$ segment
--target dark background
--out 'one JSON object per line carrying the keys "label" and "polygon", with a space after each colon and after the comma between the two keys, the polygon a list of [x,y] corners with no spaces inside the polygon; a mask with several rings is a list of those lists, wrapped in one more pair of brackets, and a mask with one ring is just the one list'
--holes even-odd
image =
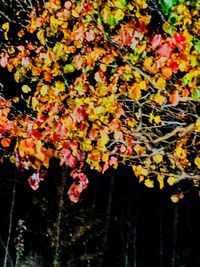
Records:
{"label": "dark background", "polygon": [[[60,246],[61,266],[81,266],[86,267],[91,266],[130,267],[149,266],[196,267],[200,266],[200,258],[199,254],[200,236],[199,228],[200,222],[199,212],[200,204],[200,199],[194,189],[189,191],[183,200],[176,204],[171,202],[169,190],[149,189],[137,182],[129,168],[121,165],[118,170],[111,170],[103,176],[95,172],[89,172],[90,186],[83,194],[79,203],[73,204],[67,198],[67,193],[64,197],[64,204],[61,228],[61,241]],[[21,235],[24,243],[23,260],[33,257],[36,265],[20,265],[24,266],[51,266],[53,259],[53,251],[48,228],[52,228],[56,221],[56,215],[58,211],[58,190],[61,173],[57,162],[53,160],[47,177],[38,191],[32,191],[26,181],[26,173],[17,174],[14,166],[8,164],[0,165],[0,212],[1,216],[0,227],[0,250],[1,262],[4,257],[4,248],[8,234],[8,226],[13,190],[13,183],[16,182],[16,189],[11,240],[9,249],[11,260],[15,261],[15,253],[16,239],[19,235],[18,223],[20,219],[24,221],[26,228]]]}

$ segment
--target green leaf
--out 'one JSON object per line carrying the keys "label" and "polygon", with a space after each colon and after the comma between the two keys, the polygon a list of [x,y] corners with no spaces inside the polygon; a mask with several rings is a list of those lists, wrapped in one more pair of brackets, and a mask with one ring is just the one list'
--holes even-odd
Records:
{"label": "green leaf", "polygon": [[198,52],[196,53],[200,53],[200,40],[199,40],[196,38],[193,39],[195,46],[195,50]]}
{"label": "green leaf", "polygon": [[161,11],[166,15],[168,15],[170,10],[173,6],[179,2],[178,0],[159,0],[159,3],[161,7]]}
{"label": "green leaf", "polygon": [[200,97],[200,87],[196,87],[198,88],[194,88],[192,94],[191,93],[192,98],[195,98],[193,99],[198,100]]}
{"label": "green leaf", "polygon": [[105,7],[102,11],[102,18],[104,23],[110,25],[110,26],[114,25],[116,21],[115,20],[112,15],[110,9],[107,7]]}
{"label": "green leaf", "polygon": [[71,73],[75,71],[74,65],[72,64],[66,64],[63,69],[64,73]]}
{"label": "green leaf", "polygon": [[114,7],[116,7],[122,9],[126,6],[127,3],[126,0],[118,0],[114,1]]}

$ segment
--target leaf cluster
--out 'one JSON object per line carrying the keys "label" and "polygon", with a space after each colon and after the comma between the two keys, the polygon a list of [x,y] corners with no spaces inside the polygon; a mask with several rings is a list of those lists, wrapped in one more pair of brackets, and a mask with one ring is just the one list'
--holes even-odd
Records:
{"label": "leaf cluster", "polygon": [[[199,107],[200,88],[199,81],[200,76],[199,63],[199,4],[192,6],[190,1],[160,1],[162,26],[161,32],[151,32],[155,11],[150,1],[142,0],[133,1],[117,0],[104,1],[74,0],[63,2],[59,0],[49,0],[29,13],[29,23],[18,32],[18,44],[7,44],[0,52],[0,65],[13,72],[16,83],[21,83],[21,94],[9,100],[2,99],[0,106],[0,133],[2,150],[8,153],[10,160],[21,169],[33,169],[34,173],[27,181],[35,191],[43,177],[42,170],[49,167],[50,159],[56,157],[64,165],[71,169],[71,176],[74,180],[68,193],[71,200],[77,202],[83,189],[87,188],[88,180],[84,172],[88,167],[103,173],[111,167],[116,168],[119,163],[131,165],[135,176],[148,187],[153,187],[157,181],[161,190],[167,183],[171,185],[185,179],[191,179],[197,187],[200,176],[199,139],[200,128]],[[27,107],[32,111],[31,115],[17,114],[14,119],[9,117],[20,98],[25,99]],[[6,22],[2,26],[5,40],[9,40],[10,23]]]}

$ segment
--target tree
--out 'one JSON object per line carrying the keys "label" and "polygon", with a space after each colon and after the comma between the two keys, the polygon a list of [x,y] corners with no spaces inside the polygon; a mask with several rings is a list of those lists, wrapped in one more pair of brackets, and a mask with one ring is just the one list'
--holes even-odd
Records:
{"label": "tree", "polygon": [[[68,1],[50,0],[43,3],[38,3],[37,8],[32,7],[27,25],[19,23],[16,38],[11,38],[12,20],[4,22],[1,27],[4,38],[0,55],[0,65],[13,73],[15,81],[21,85],[21,91],[14,92],[14,97],[6,99],[2,92],[0,107],[0,129],[2,162],[6,156],[21,170],[32,170],[32,175],[27,179],[32,189],[37,190],[41,181],[43,180],[51,158],[57,158],[61,164],[70,170],[70,176],[74,179],[67,194],[73,202],[78,202],[81,192],[88,186],[87,171],[88,167],[103,173],[110,168],[117,168],[119,163],[131,165],[135,176],[148,187],[158,186],[162,189],[167,183],[171,185],[178,184],[183,180],[191,180],[194,186],[199,186],[200,174],[199,140],[200,126],[199,109],[200,105],[199,68],[199,53],[200,49],[199,32],[199,6],[198,2],[176,0],[172,1],[147,1],[143,0],[131,1],[122,0],[100,1]],[[176,202],[185,195],[177,187],[177,193],[172,196],[172,201]],[[153,19],[160,16],[161,23],[157,25]]]}

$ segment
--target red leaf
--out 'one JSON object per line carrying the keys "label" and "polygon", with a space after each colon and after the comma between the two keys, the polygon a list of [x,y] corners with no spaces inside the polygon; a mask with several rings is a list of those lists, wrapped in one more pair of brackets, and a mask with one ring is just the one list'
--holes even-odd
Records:
{"label": "red leaf", "polygon": [[91,3],[86,6],[85,7],[86,12],[89,12],[93,10],[94,8],[92,3]]}
{"label": "red leaf", "polygon": [[70,150],[66,148],[63,148],[61,151],[61,152],[63,155],[63,157],[60,162],[61,166],[63,163],[67,164],[65,165],[70,167],[73,168],[76,166],[77,162],[77,158],[73,156]]}
{"label": "red leaf", "polygon": [[176,61],[171,61],[169,65],[169,66],[174,74],[175,73],[179,70],[178,69],[179,65],[178,64]]}
{"label": "red leaf", "polygon": [[186,40],[185,36],[181,33],[176,33],[172,38],[173,43],[180,48],[184,50],[186,47],[185,40]]}
{"label": "red leaf", "polygon": [[74,113],[74,116],[77,121],[80,122],[85,119],[86,115],[86,113],[85,109],[81,106],[77,108],[76,109]]}
{"label": "red leaf", "polygon": [[131,34],[127,31],[125,31],[127,30],[123,31],[121,35],[122,43],[124,45],[130,46],[132,43],[132,38]]}
{"label": "red leaf", "polygon": [[28,181],[29,184],[33,190],[37,190],[39,187],[39,183],[44,180],[41,176],[43,176],[42,174],[40,177],[40,172],[35,172],[37,173],[34,173],[29,177],[27,181]]}
{"label": "red leaf", "polygon": [[72,185],[70,187],[68,191],[68,195],[71,201],[75,203],[77,203],[80,197],[80,195],[83,190],[81,183],[79,183],[75,182],[77,183],[72,183]]}

